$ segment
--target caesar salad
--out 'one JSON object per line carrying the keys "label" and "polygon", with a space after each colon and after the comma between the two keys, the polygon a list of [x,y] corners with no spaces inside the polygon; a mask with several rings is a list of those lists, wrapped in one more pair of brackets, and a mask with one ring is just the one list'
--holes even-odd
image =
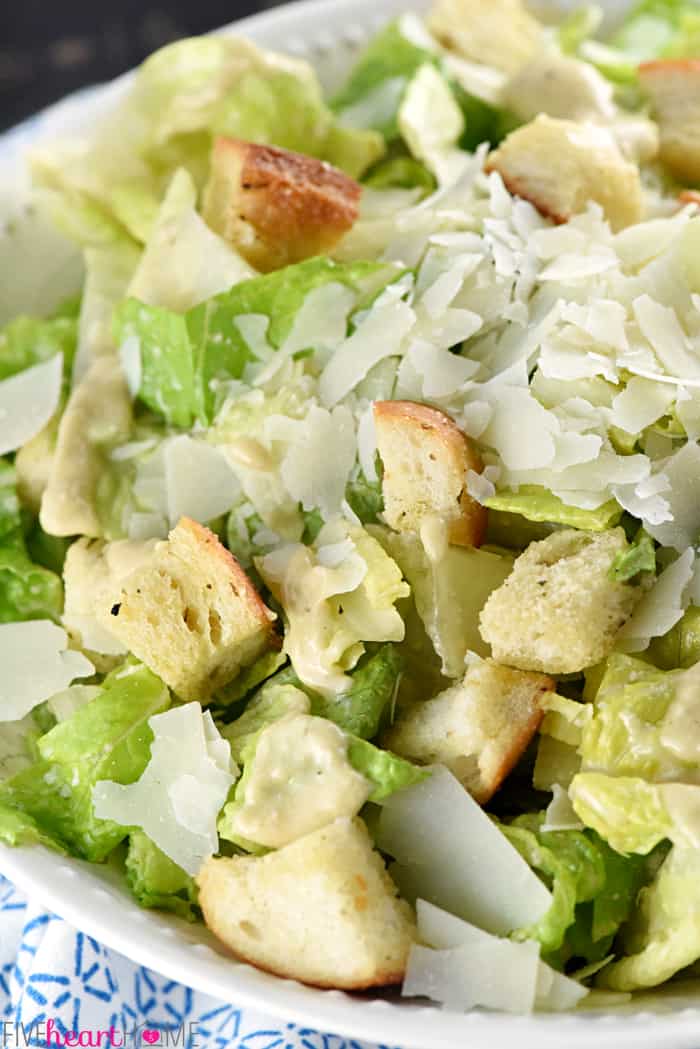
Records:
{"label": "caesar salad", "polygon": [[350,991],[392,987],[451,1009],[566,1010],[692,975],[700,958],[700,7],[689,0],[643,0],[613,29],[592,4],[555,23],[542,21],[519,0],[438,0],[424,18],[409,12],[385,25],[360,54],[344,85],[327,99],[311,66],[226,35],[178,41],[150,57],[93,130],[32,149],[33,202],[83,251],[81,291],[53,313],[16,316],[0,333],[0,840],[116,866],[137,903],[206,924],[234,956],[288,979]]}

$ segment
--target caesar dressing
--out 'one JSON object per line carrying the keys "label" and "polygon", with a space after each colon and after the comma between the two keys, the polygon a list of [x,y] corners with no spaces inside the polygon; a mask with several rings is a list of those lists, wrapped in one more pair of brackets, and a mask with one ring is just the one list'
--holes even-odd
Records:
{"label": "caesar dressing", "polygon": [[661,744],[683,761],[696,764],[700,761],[700,662],[680,675],[675,697],[667,712],[661,728]]}
{"label": "caesar dressing", "polygon": [[271,848],[278,848],[339,818],[356,816],[372,789],[366,778],[352,768],[347,756],[348,738],[333,722],[301,713],[274,723],[261,733],[246,784],[243,805],[232,814],[231,823],[236,833],[243,838]]}
{"label": "caesar dressing", "polygon": [[420,523],[420,537],[428,559],[433,564],[439,564],[447,555],[449,543],[449,523],[438,515],[432,514],[425,517]]}
{"label": "caesar dressing", "polygon": [[666,809],[677,835],[682,837],[686,843],[695,848],[700,848],[700,786],[688,784],[673,783],[660,785],[658,789],[660,798]]}

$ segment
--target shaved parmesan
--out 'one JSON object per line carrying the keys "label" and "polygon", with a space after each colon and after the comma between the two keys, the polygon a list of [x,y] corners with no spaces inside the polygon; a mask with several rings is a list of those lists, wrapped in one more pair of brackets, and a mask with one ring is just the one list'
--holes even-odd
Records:
{"label": "shaved parmesan", "polygon": [[556,783],[551,786],[553,797],[545,812],[545,819],[542,827],[542,831],[575,830],[582,830],[584,825],[578,817],[569,798],[568,791]]}
{"label": "shaved parmesan", "polygon": [[642,333],[648,340],[662,365],[673,375],[678,375],[688,378],[700,379],[700,361],[689,352],[687,338],[682,329],[676,311],[653,300],[646,294],[637,298],[633,303],[633,308],[636,319]]}
{"label": "shaved parmesan", "polygon": [[101,819],[112,819],[125,826],[140,827],[165,854],[192,876],[197,874],[203,862],[218,849],[217,818],[237,774],[228,743],[220,737],[209,712],[203,713],[199,703],[189,703],[151,717],[148,723],[154,734],[149,763],[138,782],[126,785],[100,780],[93,788],[93,804],[95,815]]}
{"label": "shaved parmesan", "polygon": [[351,336],[338,347],[323,371],[319,381],[320,398],[325,407],[332,407],[345,396],[367,375],[371,368],[384,358],[400,354],[404,338],[415,324],[415,313],[405,302],[400,301],[375,306],[361,322]]}
{"label": "shaved parmesan", "polygon": [[681,552],[696,542],[700,533],[700,446],[694,443],[688,443],[682,447],[669,459],[664,463],[662,472],[658,475],[665,483],[664,496],[673,518],[666,517],[662,522],[647,527],[652,537],[665,546],[670,546]]}
{"label": "shaved parmesan", "polygon": [[50,420],[58,407],[61,391],[63,363],[63,354],[58,354],[48,360],[0,382],[0,456],[16,451],[38,434]]}
{"label": "shaved parmesan", "polygon": [[551,894],[497,827],[451,773],[442,766],[435,766],[428,780],[399,792],[386,800],[382,809],[377,838],[378,846],[397,860],[392,871],[400,888],[411,888],[410,894],[430,901],[497,935],[506,935],[514,930],[535,924],[551,905]]}
{"label": "shaved parmesan", "polygon": [[[440,952],[467,947],[475,958],[487,961],[500,959],[507,986],[503,986],[503,996],[499,999],[496,991],[496,1003],[479,1001],[473,1004],[490,1005],[503,1011],[512,1011],[510,1002],[513,993],[518,1000],[530,1001],[529,1007],[554,1011],[573,1008],[589,992],[581,984],[558,973],[540,959],[536,961],[536,975],[534,988],[532,984],[532,947],[538,945],[518,943],[495,937],[424,900],[417,900],[417,919],[419,939]],[[484,983],[480,977],[472,980],[466,989],[466,994],[494,998],[494,973],[489,973]],[[522,951],[526,945],[530,950]]]}
{"label": "shaved parmesan", "polygon": [[0,678],[0,721],[18,721],[27,715],[34,707],[67,688],[75,678],[90,677],[94,672],[94,667],[85,656],[68,648],[68,638],[64,630],[47,620],[0,624],[0,664],[2,671]]}
{"label": "shaved parmesan", "polygon": [[623,651],[632,652],[642,651],[648,647],[651,638],[660,636],[668,632],[681,618],[689,602],[688,584],[692,581],[695,556],[693,549],[687,549],[680,557],[662,572],[653,586],[643,597],[637,606],[632,616],[624,625],[618,635],[618,645]]}
{"label": "shaved parmesan", "polygon": [[641,431],[664,415],[675,398],[675,392],[673,388],[638,377],[632,377],[622,392],[615,397],[612,404],[612,423],[632,435]]}
{"label": "shaved parmesan", "polygon": [[48,701],[48,707],[58,722],[67,720],[78,710],[100,694],[101,690],[99,686],[83,685],[72,685],[72,686],[52,696]]}
{"label": "shaved parmesan", "polygon": [[202,523],[206,523],[231,509],[240,493],[240,486],[224,454],[213,446],[185,435],[171,438],[164,446],[165,481],[167,494],[167,506],[170,525],[174,526],[184,515]]}
{"label": "shaved parmesan", "polygon": [[312,404],[305,419],[294,423],[297,439],[289,446],[280,468],[280,477],[290,496],[308,511],[318,507],[325,519],[340,512],[348,480],[356,458],[355,426],[352,413],[346,406],[337,406],[331,412]]}

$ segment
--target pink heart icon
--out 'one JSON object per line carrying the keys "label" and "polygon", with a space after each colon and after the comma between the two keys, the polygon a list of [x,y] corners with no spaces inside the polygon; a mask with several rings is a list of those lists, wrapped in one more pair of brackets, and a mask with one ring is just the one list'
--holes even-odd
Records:
{"label": "pink heart icon", "polygon": [[142,1040],[150,1045],[154,1045],[159,1039],[160,1034],[158,1030],[146,1029],[142,1031]]}

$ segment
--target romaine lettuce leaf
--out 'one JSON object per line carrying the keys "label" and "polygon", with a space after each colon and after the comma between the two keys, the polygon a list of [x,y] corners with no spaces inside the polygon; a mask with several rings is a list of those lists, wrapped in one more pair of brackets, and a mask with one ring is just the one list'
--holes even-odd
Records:
{"label": "romaine lettuce leaf", "polygon": [[700,14],[696,3],[691,0],[641,0],[627,15],[610,40],[610,45],[618,49],[637,63],[659,57],[697,57],[700,53]]}
{"label": "romaine lettuce leaf", "polygon": [[379,190],[395,188],[411,189],[420,188],[423,196],[430,194],[435,190],[437,184],[434,175],[422,164],[414,158],[408,155],[393,155],[380,162],[372,168],[363,181],[366,186]]}
{"label": "romaine lettuce leaf", "polygon": [[0,623],[6,623],[45,618],[57,619],[61,612],[63,603],[63,589],[60,577],[45,568],[33,563],[28,553],[24,537],[19,502],[16,494],[14,469],[0,458]]}
{"label": "romaine lettuce leaf", "polygon": [[678,668],[686,669],[697,663],[700,658],[700,606],[690,605],[678,623],[666,634],[652,640],[646,654],[655,665],[664,670],[670,670]]}
{"label": "romaine lettuce leaf", "polygon": [[342,123],[351,127],[372,128],[381,133],[388,142],[399,136],[397,116],[402,97],[409,83],[421,67],[427,63],[438,64],[438,56],[410,41],[401,31],[400,22],[395,20],[378,33],[360,56],[346,83],[331,103]]}
{"label": "romaine lettuce leaf", "polygon": [[188,332],[194,356],[201,421],[211,420],[215,410],[216,393],[211,384],[241,377],[246,365],[255,359],[248,344],[235,323],[236,318],[243,315],[261,315],[269,319],[266,335],[267,341],[272,348],[279,349],[291,331],[296,316],[308,294],[316,288],[329,283],[340,283],[354,290],[360,296],[389,273],[387,267],[379,263],[337,264],[325,257],[319,257],[237,284],[228,291],[196,307],[186,315]]}
{"label": "romaine lettuce leaf", "polygon": [[187,428],[191,425],[197,408],[193,354],[184,317],[167,309],[147,305],[130,297],[116,309],[113,321],[115,343],[123,349],[131,342],[139,357],[140,369],[139,399],[171,425]]}
{"label": "romaine lettuce leaf", "polygon": [[656,571],[656,551],[654,543],[650,536],[643,532],[627,548],[617,554],[610,569],[610,577],[617,582],[627,582],[642,573],[651,573]]}
{"label": "romaine lettuce leaf", "polygon": [[64,372],[69,375],[77,345],[78,329],[77,318],[74,311],[62,310],[49,320],[26,316],[21,316],[10,322],[0,333],[0,382],[26,369],[50,359],[58,353],[63,353]]}
{"label": "romaine lettuce leaf", "polygon": [[0,785],[0,806],[13,814],[0,817],[0,838],[10,843],[37,838],[88,860],[101,861],[127,835],[128,830],[110,821],[99,820],[93,814],[92,787],[98,780],[110,779],[120,783],[130,783],[139,778],[148,763],[152,733],[147,723],[150,716],[168,708],[170,694],[161,681],[145,667],[127,664],[109,675],[103,683],[101,693],[66,720],[59,723],[38,741],[39,760]]}
{"label": "romaine lettuce leaf", "polygon": [[125,862],[126,878],[130,891],[143,908],[155,908],[172,912],[189,921],[198,921],[199,914],[196,908],[197,890],[194,880],[156,846],[144,832],[137,830],[131,832]]}
{"label": "romaine lettuce leaf", "polygon": [[532,485],[523,485],[517,490],[504,489],[485,501],[485,505],[491,509],[519,514],[531,521],[557,523],[568,527],[591,531],[603,531],[616,525],[622,514],[622,509],[614,500],[610,500],[595,510],[586,510],[567,505],[560,499],[544,488]]}
{"label": "romaine lettuce leaf", "polygon": [[605,671],[594,699],[592,718],[584,725],[580,749],[584,770],[593,769],[617,776],[641,777],[650,780],[684,779],[693,763],[684,759],[664,740],[664,722],[688,671],[662,671],[641,660],[614,652],[605,663]]}
{"label": "romaine lettuce leaf", "polygon": [[245,756],[251,743],[261,731],[281,718],[292,715],[309,713],[311,709],[311,702],[307,694],[294,683],[297,679],[293,671],[283,671],[264,684],[248,703],[243,713],[235,720],[228,725],[220,726],[221,735],[229,742],[234,760],[238,763],[245,763]]}
{"label": "romaine lettuce leaf", "polygon": [[569,789],[569,794],[575,811],[584,824],[594,830],[617,852],[645,855],[674,832],[673,821],[663,801],[657,786],[638,777],[606,775],[598,772],[582,772],[575,776]]}
{"label": "romaine lettuce leaf", "polygon": [[627,956],[603,969],[597,980],[599,985],[618,991],[629,991],[659,985],[700,957],[700,852],[695,848],[683,848],[677,845],[672,848],[651,885],[641,891],[639,904],[624,940]]}
{"label": "romaine lettuce leaf", "polygon": [[363,474],[359,473],[355,478],[350,480],[346,490],[346,499],[349,506],[359,519],[363,525],[376,522],[384,508],[384,504],[381,483],[368,481]]}
{"label": "romaine lettuce leaf", "polygon": [[381,802],[397,791],[403,789],[428,778],[431,772],[427,769],[421,768],[394,754],[373,745],[365,740],[355,738],[349,735],[348,757],[354,768],[368,779],[372,785],[372,791],[367,799],[371,802]]}
{"label": "romaine lettuce leaf", "polygon": [[403,668],[403,662],[398,646],[387,644],[361,661],[352,674],[350,686],[346,692],[330,697],[315,696],[312,700],[312,712],[332,721],[345,731],[365,740],[373,739],[377,734],[384,715],[396,694]]}
{"label": "romaine lettuce leaf", "polygon": [[556,952],[561,948],[568,928],[574,923],[576,905],[594,899],[605,886],[605,866],[601,854],[585,834],[578,831],[541,831],[542,814],[520,816],[511,824],[502,826],[503,833],[529,864],[551,885],[552,905],[536,927],[521,931],[520,936],[538,939],[546,953]]}

